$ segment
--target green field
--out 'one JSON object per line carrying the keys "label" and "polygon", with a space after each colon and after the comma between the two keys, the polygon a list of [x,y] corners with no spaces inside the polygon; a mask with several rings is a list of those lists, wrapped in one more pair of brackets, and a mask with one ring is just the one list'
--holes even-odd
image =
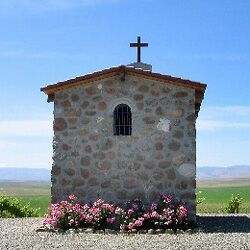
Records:
{"label": "green field", "polygon": [[20,199],[23,204],[25,204],[29,203],[32,207],[36,208],[40,208],[39,213],[39,215],[43,217],[46,212],[47,214],[47,209],[50,203],[50,184],[46,183],[36,183],[8,182],[1,182],[0,185],[0,194],[2,194]]}
{"label": "green field", "polygon": [[[210,183],[208,188],[206,185],[199,185],[196,191],[202,191],[201,197],[205,197],[205,201],[197,206],[197,213],[224,213],[224,210],[227,204],[230,199],[232,194],[239,194],[243,199],[242,203],[240,207],[240,213],[250,213],[250,185],[243,186],[236,183],[234,187],[233,183],[230,185],[220,186],[214,184],[214,186]],[[39,216],[44,216],[50,203],[50,184],[46,183],[35,183],[1,182],[0,185],[0,194],[4,194],[8,196],[15,197],[19,199],[24,203],[30,203],[31,206],[35,208],[40,208]]]}
{"label": "green field", "polygon": [[250,186],[229,186],[227,187],[207,187],[197,188],[197,191],[201,191],[202,192],[201,196],[205,198],[205,201],[197,206],[197,212],[200,213],[224,213],[224,210],[226,206],[232,195],[233,193],[234,195],[238,194],[243,198],[242,203],[240,207],[240,213],[250,213]]}

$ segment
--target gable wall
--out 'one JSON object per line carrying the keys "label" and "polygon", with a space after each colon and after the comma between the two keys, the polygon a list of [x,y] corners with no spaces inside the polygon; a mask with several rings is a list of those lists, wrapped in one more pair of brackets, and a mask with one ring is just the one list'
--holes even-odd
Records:
{"label": "gable wall", "polygon": [[[62,90],[56,93],[55,97],[54,122],[54,139],[53,144],[54,150],[52,172],[52,202],[58,201],[66,198],[68,194],[76,194],[84,203],[101,197],[108,201],[117,201],[122,202],[138,197],[147,202],[155,201],[158,192],[173,193],[185,200],[191,210],[195,213],[194,201],[195,191],[195,163],[196,159],[194,102],[195,94],[193,89],[185,88],[138,78],[128,75],[123,83],[118,76],[79,86],[75,88]],[[120,103],[128,104],[132,111],[132,136],[113,136],[113,109]]]}

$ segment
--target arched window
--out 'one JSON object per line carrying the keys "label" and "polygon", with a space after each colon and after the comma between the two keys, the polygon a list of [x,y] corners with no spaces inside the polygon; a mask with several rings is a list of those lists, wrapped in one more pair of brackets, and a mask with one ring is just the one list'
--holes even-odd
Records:
{"label": "arched window", "polygon": [[131,135],[132,133],[132,117],[131,110],[129,106],[125,104],[120,104],[115,107],[113,116],[114,122],[114,135]]}

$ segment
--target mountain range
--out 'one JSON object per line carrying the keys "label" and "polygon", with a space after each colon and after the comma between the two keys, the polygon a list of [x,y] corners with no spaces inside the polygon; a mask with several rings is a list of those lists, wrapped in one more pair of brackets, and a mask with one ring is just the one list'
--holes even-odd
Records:
{"label": "mountain range", "polygon": [[46,182],[50,181],[50,175],[51,177],[50,170],[51,169],[39,168],[13,168],[7,167],[5,168],[0,168],[0,180],[9,181],[42,181]]}
{"label": "mountain range", "polygon": [[[234,165],[236,166],[224,167],[197,167],[197,181],[208,180],[215,180],[249,178],[250,178],[250,165]],[[40,168],[0,168],[0,180],[21,181],[41,181],[50,182],[50,169]]]}
{"label": "mountain range", "polygon": [[197,170],[197,180],[202,180],[221,179],[235,179],[246,178],[250,178],[250,165],[234,165],[236,166],[224,167],[198,167]]}

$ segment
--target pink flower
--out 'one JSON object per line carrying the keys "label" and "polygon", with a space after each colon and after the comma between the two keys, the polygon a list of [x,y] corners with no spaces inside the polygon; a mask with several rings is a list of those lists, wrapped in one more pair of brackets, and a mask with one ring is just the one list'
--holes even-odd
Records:
{"label": "pink flower", "polygon": [[50,211],[58,209],[59,205],[58,203],[54,204],[51,204],[49,207],[49,209]]}
{"label": "pink flower", "polygon": [[101,211],[101,209],[99,208],[93,208],[92,213],[95,215],[100,213]]}
{"label": "pink flower", "polygon": [[150,213],[145,213],[143,216],[144,218],[149,219],[151,217]]}
{"label": "pink flower", "polygon": [[80,204],[76,204],[73,208],[74,211],[78,213],[81,211],[81,205]]}
{"label": "pink flower", "polygon": [[120,230],[123,231],[125,231],[126,227],[126,225],[125,224],[121,224],[120,226]]}
{"label": "pink flower", "polygon": [[93,216],[88,214],[87,213],[86,220],[87,222],[92,223],[93,219]]}
{"label": "pink flower", "polygon": [[141,227],[143,224],[143,220],[138,219],[138,220],[135,221],[134,224],[136,227]]}
{"label": "pink flower", "polygon": [[106,222],[107,220],[107,223],[109,223],[113,224],[115,220],[115,217],[111,217],[113,218],[107,218]]}
{"label": "pink flower", "polygon": [[159,214],[155,211],[153,212],[152,212],[151,216],[154,218],[159,218]]}
{"label": "pink flower", "polygon": [[74,195],[69,195],[68,199],[69,197],[69,201],[70,199],[72,201],[77,199],[78,198]]}
{"label": "pink flower", "polygon": [[109,204],[103,204],[102,207],[106,210],[112,212],[114,212],[114,206]]}
{"label": "pink flower", "polygon": [[134,223],[130,222],[128,225],[128,229],[130,229],[130,230],[134,228]]}
{"label": "pink flower", "polygon": [[151,210],[153,211],[157,210],[157,204],[155,203],[154,202],[151,206]]}
{"label": "pink flower", "polygon": [[89,208],[90,207],[86,204],[82,207],[84,210],[88,210]]}
{"label": "pink flower", "polygon": [[136,204],[132,204],[132,209],[134,210],[138,210],[138,205]]}
{"label": "pink flower", "polygon": [[123,213],[123,211],[120,207],[116,207],[115,212],[115,214],[119,215]]}
{"label": "pink flower", "polygon": [[56,219],[54,218],[48,217],[47,219],[46,217],[43,223],[44,225],[50,228],[55,228],[56,227],[58,223]]}
{"label": "pink flower", "polygon": [[172,203],[174,199],[174,196],[172,195],[167,195],[169,196],[165,197],[165,202],[168,203]]}
{"label": "pink flower", "polygon": [[131,215],[135,212],[134,211],[133,209],[129,209],[127,213],[129,214],[127,215]]}
{"label": "pink flower", "polygon": [[104,200],[100,199],[98,199],[95,203],[94,201],[93,207],[96,207],[101,206],[104,202]]}
{"label": "pink flower", "polygon": [[66,215],[61,211],[55,211],[55,213],[53,215],[58,218],[62,218]]}
{"label": "pink flower", "polygon": [[180,205],[179,208],[179,219],[182,220],[187,217],[188,212],[186,208],[182,205]]}

